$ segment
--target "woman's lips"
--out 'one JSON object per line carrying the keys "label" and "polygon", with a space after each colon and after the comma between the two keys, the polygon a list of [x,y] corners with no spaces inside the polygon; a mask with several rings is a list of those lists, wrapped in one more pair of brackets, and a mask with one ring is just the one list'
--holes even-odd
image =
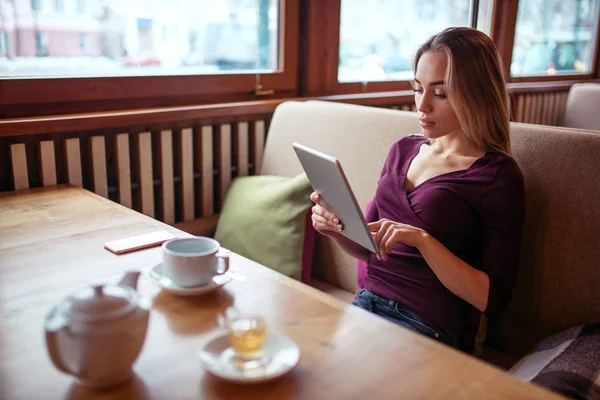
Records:
{"label": "woman's lips", "polygon": [[434,123],[436,122],[430,121],[419,119],[419,120],[421,127],[425,128],[430,127],[436,124]]}

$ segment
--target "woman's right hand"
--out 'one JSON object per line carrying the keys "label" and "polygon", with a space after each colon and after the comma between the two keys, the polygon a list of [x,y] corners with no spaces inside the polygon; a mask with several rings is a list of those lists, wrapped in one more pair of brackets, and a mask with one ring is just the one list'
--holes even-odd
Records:
{"label": "woman's right hand", "polygon": [[314,192],[310,195],[310,199],[316,204],[312,208],[312,224],[316,231],[323,235],[331,237],[338,234],[343,231],[343,226],[340,222],[338,217],[337,217],[320,203],[320,197],[318,193]]}

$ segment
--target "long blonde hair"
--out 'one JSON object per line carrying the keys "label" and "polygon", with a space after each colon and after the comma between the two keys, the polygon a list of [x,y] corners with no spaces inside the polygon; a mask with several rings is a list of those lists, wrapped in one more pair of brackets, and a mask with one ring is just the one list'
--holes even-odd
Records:
{"label": "long blonde hair", "polygon": [[447,56],[447,67],[445,81],[447,95],[466,137],[482,151],[496,151],[511,155],[511,151],[509,134],[510,100],[502,65],[498,51],[491,39],[485,34],[477,30],[469,28],[449,28],[433,36],[417,50],[414,65],[415,74],[419,59],[426,51],[441,52]]}

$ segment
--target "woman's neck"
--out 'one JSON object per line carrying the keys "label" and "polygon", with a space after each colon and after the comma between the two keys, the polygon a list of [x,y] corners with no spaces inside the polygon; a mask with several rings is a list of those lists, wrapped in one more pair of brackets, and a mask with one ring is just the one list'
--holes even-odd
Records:
{"label": "woman's neck", "polygon": [[481,157],[486,153],[478,149],[474,143],[466,138],[461,128],[443,136],[434,139],[430,139],[432,153],[443,158],[453,157],[451,156]]}

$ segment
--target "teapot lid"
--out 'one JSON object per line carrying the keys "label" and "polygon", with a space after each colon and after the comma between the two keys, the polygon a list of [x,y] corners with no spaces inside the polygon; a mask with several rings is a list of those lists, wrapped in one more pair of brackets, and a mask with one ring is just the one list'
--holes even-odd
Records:
{"label": "teapot lid", "polygon": [[67,298],[60,307],[63,313],[75,320],[84,321],[97,321],[115,318],[122,316],[132,311],[137,308],[136,297],[136,292],[128,288],[112,285],[93,285],[82,290]]}

